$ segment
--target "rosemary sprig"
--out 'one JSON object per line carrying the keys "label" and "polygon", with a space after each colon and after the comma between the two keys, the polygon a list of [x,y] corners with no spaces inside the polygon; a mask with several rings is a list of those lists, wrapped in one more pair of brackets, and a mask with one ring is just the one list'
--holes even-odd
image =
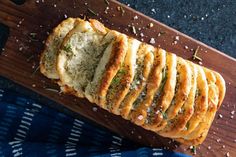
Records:
{"label": "rosemary sprig", "polygon": [[61,92],[60,91],[56,89],[50,88],[45,88],[45,90],[57,93]]}
{"label": "rosemary sprig", "polygon": [[104,0],[104,2],[108,5],[111,3],[107,0]]}
{"label": "rosemary sprig", "polygon": [[92,10],[89,8],[87,9],[88,11],[89,12],[95,16],[97,16],[97,13],[96,13]]}
{"label": "rosemary sprig", "polygon": [[124,16],[125,12],[124,8],[122,6],[120,7],[122,16]]}
{"label": "rosemary sprig", "polygon": [[199,47],[200,49],[199,45],[196,50],[195,50],[192,58],[194,59],[192,60],[196,60],[203,61],[201,60],[203,59],[198,56],[197,55],[199,51]]}
{"label": "rosemary sprig", "polygon": [[31,77],[33,77],[39,69],[40,67],[41,66],[37,66],[37,68],[32,72]]}

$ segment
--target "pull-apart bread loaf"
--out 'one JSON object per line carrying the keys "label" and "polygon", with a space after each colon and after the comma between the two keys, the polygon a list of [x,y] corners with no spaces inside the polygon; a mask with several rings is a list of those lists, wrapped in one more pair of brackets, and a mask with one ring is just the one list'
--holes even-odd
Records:
{"label": "pull-apart bread loaf", "polygon": [[206,137],[215,115],[223,100],[225,93],[225,82],[221,75],[216,72],[183,59],[175,55],[160,48],[156,48],[152,46],[113,30],[110,30],[96,20],[85,21],[78,18],[68,18],[56,27],[52,33],[48,38],[44,51],[41,56],[40,67],[41,72],[47,77],[51,79],[56,79],[63,92],[72,94],[79,97],[85,97],[91,102],[110,112],[120,116],[148,130],[155,132],[161,136],[168,137],[187,145],[197,145],[202,143]]}

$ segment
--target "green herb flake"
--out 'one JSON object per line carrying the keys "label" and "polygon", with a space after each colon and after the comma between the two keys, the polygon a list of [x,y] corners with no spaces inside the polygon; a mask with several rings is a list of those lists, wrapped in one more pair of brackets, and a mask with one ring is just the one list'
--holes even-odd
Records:
{"label": "green herb flake", "polygon": [[167,119],[167,114],[165,112],[161,111],[160,111],[164,119]]}
{"label": "green herb flake", "polygon": [[71,46],[72,45],[68,44],[64,46],[63,50],[67,52],[71,52],[72,50]]}
{"label": "green herb flake", "polygon": [[94,14],[92,15],[97,16],[97,12],[96,14],[94,11],[89,8],[87,9],[89,13]]}

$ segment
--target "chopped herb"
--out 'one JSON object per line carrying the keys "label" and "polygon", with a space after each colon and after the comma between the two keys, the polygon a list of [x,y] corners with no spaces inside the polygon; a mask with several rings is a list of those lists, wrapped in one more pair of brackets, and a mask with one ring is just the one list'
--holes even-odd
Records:
{"label": "chopped herb", "polygon": [[97,16],[97,13],[96,13],[92,10],[89,8],[88,7],[88,12],[89,12],[95,16]]}
{"label": "chopped herb", "polygon": [[191,146],[190,148],[192,153],[195,154],[196,154],[196,146]]}
{"label": "chopped herb", "polygon": [[28,36],[31,41],[38,41],[37,36],[36,38],[37,34],[38,33],[30,33]]}
{"label": "chopped herb", "polygon": [[126,11],[122,8],[124,7],[121,7],[122,16],[124,16],[125,12]]}
{"label": "chopped herb", "polygon": [[161,111],[160,111],[164,119],[167,119],[167,114],[165,112]]}
{"label": "chopped herb", "polygon": [[190,123],[188,121],[186,125],[187,131],[189,128]]}
{"label": "chopped herb", "polygon": [[198,46],[196,50],[195,50],[192,58],[194,59],[192,60],[197,60],[202,61],[202,59],[198,56],[197,55],[198,52],[200,47]]}
{"label": "chopped herb", "polygon": [[119,11],[121,11],[121,15],[124,16],[125,12],[124,8],[122,6],[118,6],[117,9]]}
{"label": "chopped herb", "polygon": [[31,75],[31,77],[35,75],[38,70],[39,70],[40,66],[38,66],[33,72]]}
{"label": "chopped herb", "polygon": [[108,0],[104,0],[104,1],[108,6],[110,4]]}
{"label": "chopped herb", "polygon": [[28,57],[26,61],[28,62],[35,57],[33,56],[35,55],[30,55],[32,56]]}
{"label": "chopped herb", "polygon": [[71,46],[72,45],[68,44],[64,46],[63,50],[67,52],[71,52],[72,50]]}

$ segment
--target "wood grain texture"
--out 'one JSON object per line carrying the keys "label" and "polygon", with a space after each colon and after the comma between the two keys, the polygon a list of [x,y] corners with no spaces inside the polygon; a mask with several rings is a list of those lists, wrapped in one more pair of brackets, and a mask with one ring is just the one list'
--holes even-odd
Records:
{"label": "wood grain texture", "polygon": [[[146,36],[142,37],[145,42],[149,42],[150,38],[155,38],[155,45],[174,53],[186,59],[191,59],[193,53],[190,49],[194,50],[200,45],[200,49],[198,55],[201,56],[203,65],[220,73],[226,81],[227,87],[226,96],[222,105],[218,112],[205,142],[197,148],[197,156],[224,156],[228,151],[231,156],[236,156],[236,117],[231,112],[236,110],[236,60],[208,46],[185,35],[132,9],[125,6],[116,1],[110,1],[109,9],[106,15],[104,11],[107,5],[103,0],[78,0],[68,1],[64,0],[56,1],[48,1],[37,3],[33,0],[28,0],[25,4],[18,6],[7,0],[0,1],[0,22],[5,24],[10,27],[10,35],[6,44],[5,50],[0,56],[0,75],[10,79],[34,91],[55,101],[87,118],[88,118],[107,128],[142,145],[168,148],[177,151],[186,153],[191,155],[190,151],[187,147],[178,144],[169,139],[161,137],[140,127],[134,125],[118,116],[111,114],[104,110],[100,109],[95,113],[92,109],[95,105],[90,103],[86,100],[67,95],[63,95],[44,89],[47,88],[59,89],[54,82],[47,79],[36,70],[39,63],[39,55],[43,49],[43,42],[47,37],[49,32],[60,22],[64,19],[65,15],[69,17],[84,17],[85,14],[88,17],[97,19],[104,23],[108,28],[117,30],[141,40],[140,32]],[[138,35],[133,34],[129,25],[134,24]],[[116,7],[121,6],[125,11],[124,16]],[[29,33],[36,33],[36,40],[32,40]],[[88,11],[88,7],[99,15],[95,16]],[[180,40],[175,44],[173,44],[176,36],[179,36]],[[151,28],[146,27],[152,22],[155,26]],[[137,20],[133,19],[135,15],[139,16]],[[157,36],[161,32],[165,32],[163,35]],[[218,118],[220,113],[224,117]],[[188,49],[184,48],[188,45]]]}

